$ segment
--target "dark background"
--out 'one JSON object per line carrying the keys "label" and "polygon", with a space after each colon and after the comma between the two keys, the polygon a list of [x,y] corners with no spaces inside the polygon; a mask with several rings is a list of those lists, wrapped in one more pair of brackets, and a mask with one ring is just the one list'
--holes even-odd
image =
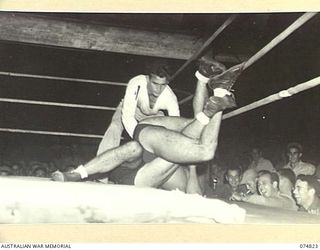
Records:
{"label": "dark background", "polygon": [[[316,87],[302,93],[223,121],[219,141],[218,154],[228,165],[247,162],[246,154],[249,148],[255,145],[262,147],[264,154],[276,164],[281,161],[286,143],[296,141],[304,145],[304,159],[315,164],[320,163],[319,108],[320,87]],[[160,58],[56,47],[41,46],[4,41],[0,41],[0,71],[124,82],[137,75],[145,72],[146,65]],[[296,31],[243,73],[234,87],[239,107],[319,76],[320,70],[320,18],[318,14]],[[113,111],[103,111],[21,104],[0,102],[0,127],[93,134],[103,134],[110,121]],[[107,86],[50,80],[0,76],[0,97],[59,102],[97,105],[115,107],[124,95],[125,87]],[[31,13],[52,18],[64,18],[79,22],[128,27],[177,33],[196,34],[207,38],[220,26],[229,15],[225,14],[71,14]],[[36,160],[49,161],[56,158],[73,157],[78,162],[86,161],[94,156],[99,142],[98,139],[21,134],[0,132],[1,160]],[[237,18],[213,43],[210,49],[215,53],[237,53],[252,56],[303,13],[262,13],[260,14],[240,14]],[[197,68],[197,61],[186,69],[171,85],[181,100],[185,96],[185,92],[193,93],[196,81],[194,73]],[[163,58],[174,73],[184,61]],[[184,116],[192,117],[192,107],[190,101],[180,107]],[[233,64],[226,64],[229,68]]]}

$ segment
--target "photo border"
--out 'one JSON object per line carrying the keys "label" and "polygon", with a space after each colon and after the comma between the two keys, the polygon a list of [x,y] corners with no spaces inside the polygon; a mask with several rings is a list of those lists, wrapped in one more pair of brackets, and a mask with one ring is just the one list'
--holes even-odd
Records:
{"label": "photo border", "polygon": [[[319,242],[320,225],[269,225],[265,224],[259,225],[178,224],[134,224],[130,225],[112,224],[63,225],[57,224],[34,224],[30,225],[0,225],[0,242],[37,242],[100,243],[120,242],[124,243],[133,242],[137,243],[146,242],[163,242],[170,243],[175,242],[228,243],[310,243]],[[196,0],[121,0],[50,0],[0,0],[0,11],[14,11],[77,12],[142,13],[157,13],[161,12],[172,13],[233,13],[244,12],[248,13],[261,12],[316,12],[320,10],[320,0],[245,0],[241,1],[237,0]]]}

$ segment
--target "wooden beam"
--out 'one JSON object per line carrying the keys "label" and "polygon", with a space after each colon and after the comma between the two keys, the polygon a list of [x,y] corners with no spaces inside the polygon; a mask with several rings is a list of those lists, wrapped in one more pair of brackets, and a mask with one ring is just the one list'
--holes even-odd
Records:
{"label": "wooden beam", "polygon": [[[192,56],[203,44],[206,38],[192,35],[149,31],[119,27],[113,27],[94,24],[87,24],[66,20],[49,19],[51,18],[18,13],[19,14],[12,14],[4,12],[0,14],[0,40],[33,44],[81,49],[104,51],[119,53],[169,58],[186,60]],[[225,57],[229,61],[238,63],[237,57],[232,55],[226,55],[221,62],[223,62]]]}
{"label": "wooden beam", "polygon": [[136,30],[127,28],[113,27],[75,22],[63,20],[57,20],[23,14],[18,14],[0,13],[0,40],[55,46],[105,51],[150,56],[180,59],[188,59],[203,43],[203,38],[196,36],[172,33],[156,32],[141,30]]}

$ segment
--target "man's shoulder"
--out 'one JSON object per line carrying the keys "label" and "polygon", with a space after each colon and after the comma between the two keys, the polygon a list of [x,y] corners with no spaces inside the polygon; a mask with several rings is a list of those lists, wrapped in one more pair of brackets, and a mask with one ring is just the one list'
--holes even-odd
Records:
{"label": "man's shoulder", "polygon": [[272,164],[271,161],[263,157],[261,157],[260,160],[262,162],[265,164]]}
{"label": "man's shoulder", "polygon": [[315,168],[315,165],[312,164],[307,162],[302,161],[301,160],[299,164],[302,168],[303,167]]}
{"label": "man's shoulder", "polygon": [[273,169],[273,165],[271,161],[267,159],[262,157],[262,158],[259,159],[259,165],[263,165],[263,166],[271,168],[269,170]]}
{"label": "man's shoulder", "polygon": [[289,164],[288,162],[287,164],[286,164],[280,168],[283,169],[289,169],[287,168],[291,169],[290,165]]}
{"label": "man's shoulder", "polygon": [[129,80],[128,85],[133,86],[131,85],[136,85],[147,84],[146,77],[146,75],[138,75],[134,77]]}
{"label": "man's shoulder", "polygon": [[313,210],[318,209],[320,209],[320,200],[317,196],[311,205],[309,209]]}
{"label": "man's shoulder", "polygon": [[163,93],[167,95],[174,96],[176,99],[176,95],[169,85],[167,85],[163,92]]}

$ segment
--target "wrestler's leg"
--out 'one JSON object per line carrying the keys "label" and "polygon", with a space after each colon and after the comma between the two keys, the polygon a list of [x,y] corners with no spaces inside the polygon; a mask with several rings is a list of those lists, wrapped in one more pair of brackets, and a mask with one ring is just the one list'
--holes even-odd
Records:
{"label": "wrestler's leg", "polygon": [[98,155],[110,149],[118,147],[120,144],[121,139],[121,135],[123,131],[123,127],[121,118],[122,112],[122,105],[123,107],[122,100],[117,107],[113,115],[110,123],[98,147],[97,154],[95,155]]}
{"label": "wrestler's leg", "polygon": [[[217,143],[221,120],[222,113],[218,111],[210,121],[208,125],[203,130],[200,139],[196,140],[174,131],[165,129],[165,128],[149,126],[144,128],[140,133],[139,140],[143,148],[168,161],[176,163],[193,163],[207,161],[213,158]],[[199,122],[196,119],[195,122]]]}
{"label": "wrestler's leg", "polygon": [[193,100],[193,108],[194,116],[195,116],[200,112],[202,112],[205,104],[208,99],[209,95],[207,87],[206,82],[204,82],[199,80],[198,79],[196,88],[195,93]]}
{"label": "wrestler's leg", "polygon": [[151,125],[162,126],[168,129],[176,131],[182,131],[186,126],[190,124],[193,120],[192,118],[187,118],[175,116],[160,116],[158,117],[150,117],[143,120],[138,123],[141,124],[149,124]]}
{"label": "wrestler's leg", "polygon": [[105,173],[110,171],[125,162],[133,162],[141,157],[142,153],[142,149],[139,143],[132,141],[113,149],[104,152],[91,160],[83,166],[82,165],[72,172],[68,173],[62,173],[58,171],[52,174],[52,178],[57,181],[78,181],[85,178],[89,175],[100,173]]}

